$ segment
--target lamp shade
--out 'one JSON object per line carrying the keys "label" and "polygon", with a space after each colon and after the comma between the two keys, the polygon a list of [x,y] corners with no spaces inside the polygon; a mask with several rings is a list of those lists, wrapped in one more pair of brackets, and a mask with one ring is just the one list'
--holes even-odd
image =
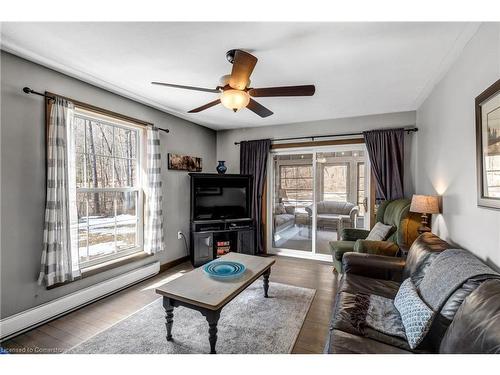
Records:
{"label": "lamp shade", "polygon": [[229,109],[237,110],[245,107],[249,104],[250,98],[249,94],[245,91],[238,90],[232,89],[228,89],[230,90],[226,90],[222,93],[220,98],[222,105]]}
{"label": "lamp shade", "polygon": [[411,202],[410,211],[412,212],[429,214],[433,214],[440,213],[439,202],[438,196],[417,195],[413,195]]}

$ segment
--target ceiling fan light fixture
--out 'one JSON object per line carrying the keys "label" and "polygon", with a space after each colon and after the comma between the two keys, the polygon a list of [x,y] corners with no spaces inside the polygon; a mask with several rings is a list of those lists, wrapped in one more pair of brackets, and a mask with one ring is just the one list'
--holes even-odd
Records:
{"label": "ceiling fan light fixture", "polygon": [[223,106],[229,109],[236,110],[240,110],[238,109],[245,108],[249,104],[250,98],[249,94],[245,91],[237,90],[233,89],[229,89],[224,91],[221,95],[220,99]]}
{"label": "ceiling fan light fixture", "polygon": [[220,104],[229,109],[235,112],[242,108],[245,108],[263,118],[273,115],[273,112],[258,102],[253,98],[265,97],[312,96],[315,92],[315,85],[302,85],[256,88],[249,88],[250,84],[250,77],[255,67],[258,60],[255,56],[245,51],[238,49],[232,49],[226,55],[228,60],[232,65],[231,73],[220,78],[220,84],[213,89],[209,88],[190,86],[161,82],[152,82],[152,84],[182,89],[220,94],[220,98],[212,101],[199,107],[189,110],[188,113],[199,113]]}

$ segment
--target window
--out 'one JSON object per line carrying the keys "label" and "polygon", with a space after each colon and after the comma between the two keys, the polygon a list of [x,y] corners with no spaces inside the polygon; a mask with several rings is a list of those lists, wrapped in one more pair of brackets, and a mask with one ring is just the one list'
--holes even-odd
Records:
{"label": "window", "polygon": [[305,207],[312,203],[313,199],[313,180],[312,165],[307,165],[299,164],[297,165],[283,165],[279,167],[280,173],[280,192],[289,204],[290,203],[296,207],[301,208]]}
{"label": "window", "polygon": [[364,216],[365,214],[365,163],[358,163],[357,166],[357,204],[359,208],[359,216]]}
{"label": "window", "polygon": [[349,190],[348,189],[349,183],[348,170],[349,164],[345,163],[346,164],[323,164],[323,194],[322,201],[336,201],[347,202]]}
{"label": "window", "polygon": [[500,155],[489,155],[485,157],[486,181],[485,191],[486,195],[495,198],[500,198]]}
{"label": "window", "polygon": [[143,195],[140,183],[140,164],[142,129],[131,124],[78,109],[75,113],[73,132],[75,143],[75,169],[78,218],[78,250],[81,269],[90,266],[137,252],[142,251],[143,225],[142,227]]}

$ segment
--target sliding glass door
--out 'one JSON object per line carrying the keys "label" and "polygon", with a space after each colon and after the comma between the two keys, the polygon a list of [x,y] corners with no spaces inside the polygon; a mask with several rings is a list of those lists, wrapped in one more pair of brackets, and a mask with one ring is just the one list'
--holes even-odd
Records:
{"label": "sliding glass door", "polygon": [[274,191],[273,200],[272,218],[273,226],[273,247],[292,249],[299,251],[312,252],[312,230],[311,209],[314,197],[313,186],[314,186],[313,159],[313,153],[290,153],[288,154],[277,154],[273,156]]}
{"label": "sliding glass door", "polygon": [[329,241],[336,241],[342,228],[366,228],[369,223],[365,220],[368,203],[365,193],[368,189],[366,154],[364,144],[332,146],[313,148],[290,149],[273,151],[270,161],[270,172],[268,176],[268,194],[269,198],[268,216],[268,233],[272,233],[268,241],[268,247],[271,253],[318,259],[331,260]]}
{"label": "sliding glass door", "polygon": [[316,153],[316,236],[316,253],[331,255],[329,242],[338,239],[341,228],[364,228],[364,218],[362,209],[365,195],[357,193],[364,192],[364,171],[366,167],[364,150],[360,149],[341,151],[328,151]]}

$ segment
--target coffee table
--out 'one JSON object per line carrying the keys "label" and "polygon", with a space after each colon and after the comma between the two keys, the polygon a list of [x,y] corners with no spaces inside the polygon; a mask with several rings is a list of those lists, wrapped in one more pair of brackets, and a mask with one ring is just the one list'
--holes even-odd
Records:
{"label": "coffee table", "polygon": [[209,330],[210,354],[216,354],[217,326],[221,311],[227,304],[261,276],[263,276],[264,298],[268,298],[269,277],[272,266],[275,262],[275,258],[254,256],[232,252],[219,258],[221,260],[240,262],[246,266],[246,272],[239,278],[230,280],[217,280],[207,276],[201,267],[187,273],[157,288],[156,292],[163,296],[163,303],[166,313],[167,342],[173,340],[172,331],[174,312],[174,307],[183,306],[198,311],[207,319]]}

